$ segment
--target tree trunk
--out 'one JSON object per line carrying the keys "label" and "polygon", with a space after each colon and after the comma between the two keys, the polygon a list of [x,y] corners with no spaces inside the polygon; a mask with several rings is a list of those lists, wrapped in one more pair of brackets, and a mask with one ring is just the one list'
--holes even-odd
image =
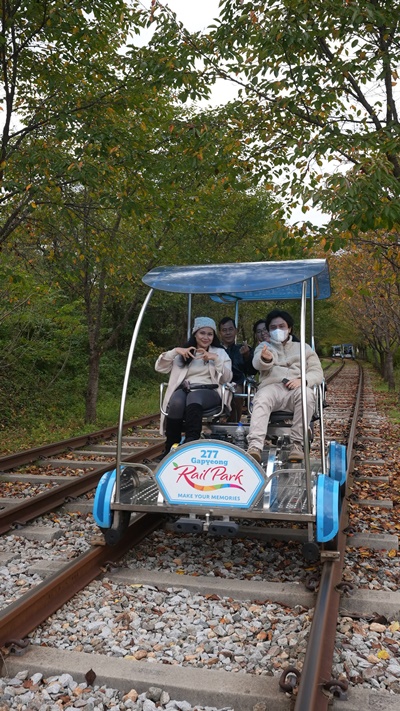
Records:
{"label": "tree trunk", "polygon": [[96,350],[91,352],[89,358],[89,365],[88,384],[86,394],[85,422],[92,424],[96,422],[97,408],[97,402],[99,382],[100,356],[100,352]]}
{"label": "tree trunk", "polygon": [[379,360],[380,364],[379,368],[381,376],[385,381],[385,356],[384,352],[380,351],[379,354]]}
{"label": "tree trunk", "polygon": [[386,353],[386,374],[388,385],[389,391],[395,390],[395,380],[393,362],[393,354],[391,350]]}

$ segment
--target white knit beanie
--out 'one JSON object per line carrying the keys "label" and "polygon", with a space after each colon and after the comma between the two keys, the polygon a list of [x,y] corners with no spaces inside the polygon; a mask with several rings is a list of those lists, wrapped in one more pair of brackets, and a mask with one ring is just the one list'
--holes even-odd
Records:
{"label": "white knit beanie", "polygon": [[213,329],[216,334],[216,330],[217,331],[215,322],[212,318],[204,317],[199,317],[195,318],[192,330],[192,334],[194,334],[199,329],[204,327],[208,327]]}

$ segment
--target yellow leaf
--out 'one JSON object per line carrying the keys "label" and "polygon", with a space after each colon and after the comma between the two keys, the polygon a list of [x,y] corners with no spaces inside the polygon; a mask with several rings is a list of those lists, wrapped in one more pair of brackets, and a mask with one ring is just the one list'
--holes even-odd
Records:
{"label": "yellow leaf", "polygon": [[379,659],[383,659],[385,660],[390,659],[390,654],[384,649],[382,649],[378,651],[377,655]]}
{"label": "yellow leaf", "polygon": [[397,551],[395,549],[391,549],[388,553],[388,556],[392,558],[397,556]]}
{"label": "yellow leaf", "polygon": [[390,624],[389,628],[390,632],[394,633],[400,629],[400,624],[398,621],[394,621]]}

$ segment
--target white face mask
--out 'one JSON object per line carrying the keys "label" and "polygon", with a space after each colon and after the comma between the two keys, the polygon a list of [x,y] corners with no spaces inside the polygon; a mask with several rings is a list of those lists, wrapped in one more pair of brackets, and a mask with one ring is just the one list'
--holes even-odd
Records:
{"label": "white face mask", "polygon": [[270,336],[271,340],[275,342],[280,343],[284,342],[288,338],[289,332],[287,329],[275,329],[270,332]]}

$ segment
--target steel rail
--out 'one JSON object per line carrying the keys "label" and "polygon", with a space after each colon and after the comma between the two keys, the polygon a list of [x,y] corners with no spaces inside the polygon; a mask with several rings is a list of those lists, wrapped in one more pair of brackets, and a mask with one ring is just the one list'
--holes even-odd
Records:
{"label": "steel rail", "polygon": [[[67,498],[74,498],[86,493],[95,487],[105,472],[115,469],[116,461],[110,461],[106,465],[58,486],[50,490],[24,500],[0,513],[0,534],[7,532],[15,525],[24,524],[28,521],[46,513],[63,504]],[[159,455],[163,447],[163,443],[158,443],[147,448],[141,452],[129,455],[123,459],[123,463],[135,463]]]}
{"label": "steel rail", "polygon": [[114,546],[109,545],[92,547],[88,552],[83,554],[12,603],[0,614],[0,647],[5,647],[15,640],[21,640],[37,627],[82,589],[100,575],[105,572],[104,567],[108,564],[119,559],[133,547],[159,527],[164,520],[164,516],[160,514],[145,514],[136,516],[118,545]]}
{"label": "steel rail", "polygon": [[[44,445],[31,449],[0,457],[0,468],[7,469],[23,465],[44,457],[59,453],[65,450],[81,447],[96,442],[100,439],[116,434],[118,429],[118,425],[114,425],[94,432],[73,437],[69,439],[59,441],[55,443]],[[124,431],[133,427],[149,424],[152,420],[159,419],[159,413],[144,416],[124,423]]]}
{"label": "steel rail", "polygon": [[[331,678],[331,671],[336,635],[336,629],[340,600],[340,592],[337,586],[341,582],[346,544],[346,536],[343,532],[347,519],[347,498],[344,498],[341,511],[337,544],[340,555],[339,560],[335,561],[330,560],[325,562],[322,568],[319,590],[316,603],[302,672],[300,677],[299,688],[294,707],[294,711],[326,711],[331,704],[331,694],[325,684],[330,686]],[[353,467],[353,448],[363,388],[363,371],[359,363],[359,383],[352,418],[352,423],[347,444],[347,479]]]}

